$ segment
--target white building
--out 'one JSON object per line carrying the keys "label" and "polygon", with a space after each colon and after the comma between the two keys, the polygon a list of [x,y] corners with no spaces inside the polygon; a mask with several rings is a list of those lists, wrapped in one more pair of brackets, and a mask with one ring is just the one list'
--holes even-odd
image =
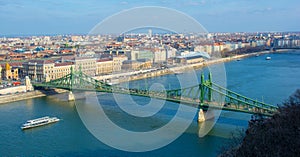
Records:
{"label": "white building", "polygon": [[163,62],[165,62],[167,58],[166,50],[161,48],[159,50],[154,52],[154,62],[158,63]]}
{"label": "white building", "polygon": [[123,61],[128,60],[128,57],[127,56],[123,56],[119,55],[120,56],[114,56],[113,59],[113,70],[114,72],[121,71]]}

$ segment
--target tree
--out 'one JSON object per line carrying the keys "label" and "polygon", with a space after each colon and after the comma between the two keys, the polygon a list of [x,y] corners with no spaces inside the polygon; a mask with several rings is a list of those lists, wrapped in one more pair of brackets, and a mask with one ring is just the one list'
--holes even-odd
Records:
{"label": "tree", "polygon": [[232,149],[221,155],[222,156],[247,156],[251,157],[258,156],[299,156],[300,152],[300,90],[298,89],[294,94],[289,97],[279,108],[278,112],[270,118],[258,121],[250,122],[249,127],[246,132],[246,136],[243,138],[243,142],[238,146]]}

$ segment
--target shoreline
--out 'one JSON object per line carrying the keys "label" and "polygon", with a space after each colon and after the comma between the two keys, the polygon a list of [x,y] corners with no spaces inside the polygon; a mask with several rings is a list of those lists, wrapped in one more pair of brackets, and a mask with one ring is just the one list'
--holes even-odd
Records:
{"label": "shoreline", "polygon": [[[148,73],[144,73],[136,75],[125,75],[129,73],[123,73],[123,77],[114,78],[113,76],[110,78],[108,78],[112,80],[110,83],[114,85],[117,84],[130,81],[134,81],[148,78],[161,76],[171,74],[183,73],[186,71],[193,70],[197,70],[215,64],[228,62],[239,59],[251,57],[258,55],[273,53],[280,52],[288,51],[290,50],[274,51],[266,50],[264,51],[256,52],[245,54],[234,56],[224,58],[220,58],[212,60],[205,61],[203,62],[185,65],[178,66],[174,67],[171,67],[167,69],[153,71]],[[93,77],[96,78],[98,80],[104,80],[100,78],[102,77]]]}
{"label": "shoreline", "polygon": [[[111,80],[116,82],[117,83],[116,84],[129,81],[141,80],[142,79],[161,76],[171,74],[181,73],[188,70],[195,70],[215,64],[228,62],[239,59],[252,57],[258,55],[273,53],[291,51],[289,50],[283,50],[271,51],[267,50],[265,51],[255,52],[251,53],[234,56],[212,60],[207,61],[199,63],[192,64],[175,67],[173,67],[166,69],[154,71],[142,74],[136,75],[127,75],[129,76],[124,78],[124,77],[116,79]],[[53,95],[67,92],[66,90],[58,89],[53,89],[52,91],[42,90],[36,90],[24,93],[21,93],[9,95],[4,95],[0,96],[0,105],[2,104],[19,101],[34,98]],[[97,79],[100,80],[102,79]]]}
{"label": "shoreline", "polygon": [[8,103],[20,101],[29,99],[53,95],[67,92],[66,90],[58,89],[55,89],[51,90],[39,90],[29,91],[24,93],[20,93],[8,95],[1,95],[0,98],[0,105]]}

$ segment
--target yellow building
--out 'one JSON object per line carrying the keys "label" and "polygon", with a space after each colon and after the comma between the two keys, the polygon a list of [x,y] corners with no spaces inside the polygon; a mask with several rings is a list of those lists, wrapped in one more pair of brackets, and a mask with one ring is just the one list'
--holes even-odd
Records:
{"label": "yellow building", "polygon": [[0,83],[2,79],[2,66],[0,64]]}
{"label": "yellow building", "polygon": [[114,72],[121,71],[122,67],[123,60],[124,61],[129,60],[127,59],[129,58],[123,55],[118,55],[120,56],[114,56],[113,59],[113,70]]}
{"label": "yellow building", "polygon": [[2,78],[8,80],[16,79],[17,80],[19,78],[18,73],[18,68],[13,68],[7,63],[6,62],[5,67],[2,71]]}
{"label": "yellow building", "polygon": [[147,59],[140,59],[136,60],[128,60],[124,61],[122,65],[122,69],[127,70],[135,70],[148,69],[152,67],[152,63],[151,60]]}
{"label": "yellow building", "polygon": [[96,64],[97,68],[96,71],[96,75],[107,74],[111,74],[113,71],[113,60],[109,59],[103,59],[101,60],[97,60]]}
{"label": "yellow building", "polygon": [[74,60],[75,66],[75,70],[79,70],[81,67],[81,69],[83,73],[88,75],[91,76],[95,76],[96,72],[96,58],[88,57],[75,57]]}
{"label": "yellow building", "polygon": [[96,59],[94,58],[74,58],[75,57],[68,59],[65,58],[61,60],[56,61],[50,60],[30,60],[22,64],[24,68],[24,76],[28,76],[31,80],[38,81],[46,81],[57,79],[62,77],[70,73],[71,72],[71,68],[72,66],[74,70],[79,70],[80,66],[82,71],[82,72],[86,74],[91,76],[95,76],[96,70]]}
{"label": "yellow building", "polygon": [[198,54],[194,54],[190,55],[182,56],[178,56],[175,58],[175,62],[177,63],[184,64],[190,64],[203,62],[204,60],[203,56]]}
{"label": "yellow building", "polygon": [[148,69],[152,67],[152,61],[148,59],[140,59],[136,60],[138,61],[140,65],[139,65],[138,69],[135,70],[142,69]]}
{"label": "yellow building", "polygon": [[25,78],[25,76],[28,76],[31,80],[38,81],[42,81],[44,80],[46,75],[46,71],[48,71],[54,67],[54,61],[48,60],[30,60],[26,62],[25,62],[22,64],[24,68],[23,74]]}
{"label": "yellow building", "polygon": [[140,65],[138,61],[134,60],[125,60],[127,61],[123,61],[122,68],[124,70],[134,70],[138,69],[139,65]]}
{"label": "yellow building", "polygon": [[203,62],[205,60],[202,58],[195,58],[191,59],[187,59],[186,62],[187,64],[191,64]]}
{"label": "yellow building", "polygon": [[45,79],[48,80],[53,80],[64,77],[65,76],[71,73],[71,67],[74,68],[74,64],[71,62],[66,62],[64,63],[54,63],[53,66],[49,66],[49,68],[46,68],[45,71]]}

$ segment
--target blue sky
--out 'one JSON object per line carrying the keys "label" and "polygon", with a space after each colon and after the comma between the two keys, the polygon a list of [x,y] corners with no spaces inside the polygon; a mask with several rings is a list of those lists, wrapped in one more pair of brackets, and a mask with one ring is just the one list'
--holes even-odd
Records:
{"label": "blue sky", "polygon": [[176,0],[154,0],[150,1],[132,0],[113,0],[109,1],[91,0],[0,0],[0,35],[52,34],[87,33],[96,25],[104,19],[118,12],[135,7],[144,6],[159,6],[171,8],[185,13],[194,18],[199,22],[210,32],[250,32],[273,31],[300,31],[300,0],[208,0],[186,0],[182,1]]}

